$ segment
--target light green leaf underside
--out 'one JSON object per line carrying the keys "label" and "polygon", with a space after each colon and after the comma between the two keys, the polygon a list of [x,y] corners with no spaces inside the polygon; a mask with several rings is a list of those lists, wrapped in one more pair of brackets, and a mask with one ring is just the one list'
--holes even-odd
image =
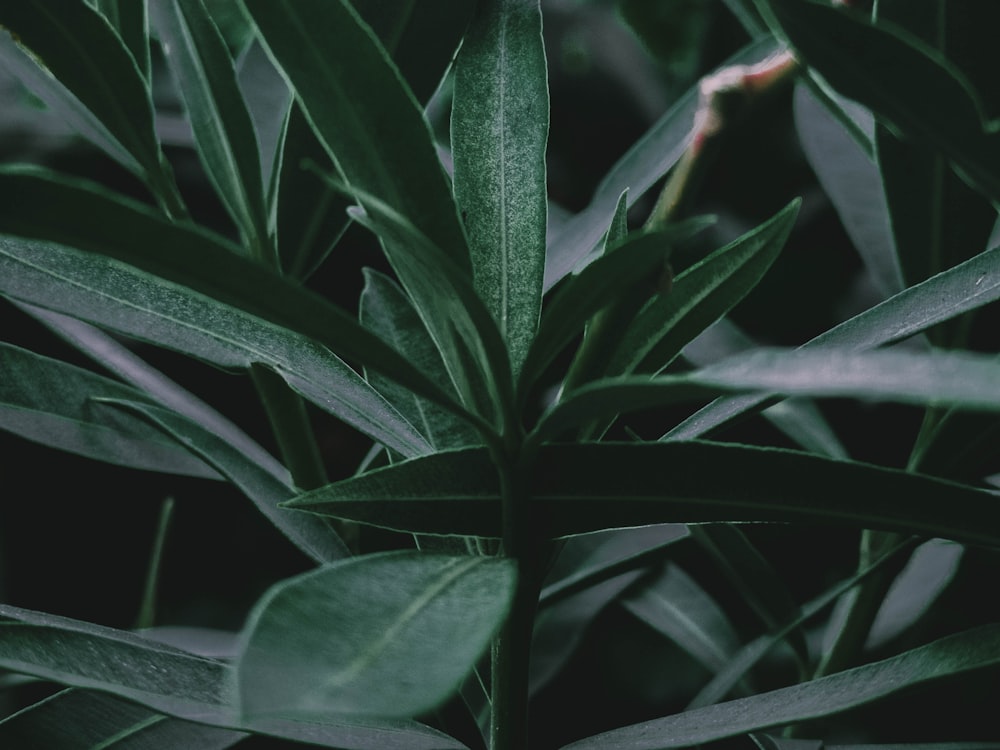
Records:
{"label": "light green leaf underside", "polygon": [[[534,524],[539,534],[555,537],[660,523],[743,522],[772,522],[830,524],[885,529],[947,538],[994,547],[1000,546],[1000,533],[995,524],[997,497],[992,493],[931,477],[865,464],[839,461],[791,451],[699,442],[601,443],[543,445],[537,450],[537,471],[529,487]],[[291,507],[408,532],[499,537],[501,518],[496,472],[485,449],[465,449],[416,459],[324,487],[294,499]]]}
{"label": "light green leaf underside", "polygon": [[[374,554],[333,564],[281,583],[267,593],[250,616],[247,638],[236,667],[241,712],[245,718],[281,716],[307,721],[338,715],[405,717],[427,712],[451,695],[485,649],[501,623],[513,592],[515,569],[512,561],[482,557],[452,557],[414,552]],[[287,637],[292,627],[296,637]]]}
{"label": "light green leaf underside", "polygon": [[128,632],[0,604],[0,667],[75,687],[92,689],[120,697],[163,714],[221,728],[263,734],[343,750],[459,750],[464,746],[449,737],[415,722],[399,720],[329,718],[302,723],[276,718],[257,721],[242,721],[230,696],[231,668],[223,663],[195,656]]}
{"label": "light green leaf underside", "polygon": [[983,627],[950,636],[900,655],[813,681],[608,732],[568,745],[564,750],[662,750],[692,746],[746,733],[831,715],[864,705],[914,686],[1000,664],[1000,625],[988,625]]}
{"label": "light green leaf underside", "polygon": [[545,55],[541,34],[541,12],[537,2],[488,1],[479,3],[456,60],[451,130],[454,165],[454,188],[468,235],[476,290],[496,319],[509,348],[515,377],[538,325],[544,271],[547,205],[545,155],[548,132],[548,91]]}

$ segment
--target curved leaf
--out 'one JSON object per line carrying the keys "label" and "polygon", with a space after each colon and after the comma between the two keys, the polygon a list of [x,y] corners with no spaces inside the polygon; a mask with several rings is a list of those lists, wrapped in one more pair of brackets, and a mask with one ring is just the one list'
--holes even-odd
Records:
{"label": "curved leaf", "polygon": [[[534,474],[529,487],[531,522],[539,534],[556,537],[660,523],[745,522],[817,523],[895,530],[995,547],[1000,546],[1000,532],[994,522],[998,499],[994,493],[922,475],[855,462],[839,461],[793,451],[701,442],[597,443],[543,445],[538,450]],[[374,471],[306,493],[289,502],[287,506],[407,532],[499,537],[501,526],[498,478],[486,449],[463,449],[419,458]]]}
{"label": "curved leaf", "polygon": [[139,421],[124,415],[117,417],[97,407],[97,399],[120,398],[143,402],[147,397],[138,390],[71,365],[0,342],[0,428],[35,442],[95,459],[133,468],[214,479],[219,479],[218,473],[171,440]]}
{"label": "curved leaf", "polygon": [[374,554],[337,563],[280,583],[267,593],[250,616],[245,646],[235,665],[242,716],[249,718],[280,716],[306,721],[336,715],[402,717],[428,712],[450,696],[473,667],[505,617],[513,591],[516,570],[511,560],[480,557],[456,557],[412,552]]}
{"label": "curved leaf", "polygon": [[545,152],[549,126],[547,70],[541,33],[542,19],[539,4],[505,0],[487,0],[479,3],[456,60],[451,128],[455,192],[468,235],[476,290],[494,316],[507,343],[516,377],[536,330],[540,313],[545,256],[547,202]]}
{"label": "curved leaf", "polygon": [[827,716],[859,707],[909,688],[936,680],[1000,664],[1000,625],[989,625],[947,637],[888,659],[809,682],[603,733],[568,745],[564,750],[593,750],[611,748],[618,750],[662,750],[692,746],[755,731]]}

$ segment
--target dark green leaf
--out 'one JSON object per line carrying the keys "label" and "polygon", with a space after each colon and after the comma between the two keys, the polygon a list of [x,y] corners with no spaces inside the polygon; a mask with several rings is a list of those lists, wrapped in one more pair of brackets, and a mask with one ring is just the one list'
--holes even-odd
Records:
{"label": "dark green leaf", "polygon": [[752,290],[770,267],[787,240],[797,217],[800,201],[795,200],[771,219],[712,254],[677,276],[669,294],[658,296],[638,314],[626,331],[608,369],[610,375],[627,374],[637,369],[656,372],[665,368],[692,339],[725,314]]}
{"label": "dark green leaf", "polygon": [[71,365],[0,342],[0,428],[45,445],[103,461],[134,468],[215,479],[220,478],[216,472],[168,438],[131,417],[110,414],[96,405],[95,399],[119,398],[143,401],[147,399],[140,391]]}
{"label": "dark green leaf", "polygon": [[[630,206],[672,168],[686,148],[692,130],[697,103],[698,93],[696,85],[683,95],[618,161],[601,181],[588,207],[565,223],[557,234],[549,240],[543,289],[547,291],[577,268],[595,257],[593,252],[606,232],[622,192],[627,189]],[[749,45],[732,56],[722,66],[758,62],[776,50],[776,43],[770,36]]]}
{"label": "dark green leaf", "polygon": [[[557,537],[658,523],[743,522],[825,523],[895,530],[1000,547],[1000,534],[994,522],[998,498],[989,492],[926,476],[854,462],[845,462],[784,450],[698,442],[659,443],[595,443],[540,446],[530,487],[532,523],[539,534]],[[324,487],[294,499],[289,506],[342,518],[409,532],[499,537],[501,520],[497,474],[485,449],[467,449],[415,459]]]}
{"label": "dark green leaf", "polygon": [[0,604],[0,667],[72,686],[98,690],[172,716],[212,726],[267,735],[343,750],[462,750],[463,745],[441,733],[411,721],[318,717],[306,724],[278,718],[247,721],[240,719],[231,691],[232,671],[226,664],[193,655],[124,631]]}
{"label": "dark green leaf", "polygon": [[[77,250],[103,255],[129,264],[141,270],[319,342],[346,358],[356,359],[451,409],[458,409],[453,400],[380,339],[360,326],[355,319],[319,296],[241,256],[236,248],[218,237],[191,227],[170,224],[144,206],[116,199],[83,184],[32,173],[9,171],[0,173],[0,232],[63,243]],[[52,305],[54,300],[32,298],[22,294],[13,296],[38,305]],[[59,205],[60,212],[52,214],[52,205]]]}
{"label": "dark green leaf", "polygon": [[47,750],[174,750],[226,750],[247,737],[246,733],[202,725],[169,717],[124,700],[96,692],[71,689],[58,693],[0,721],[0,745],[12,748],[43,748]]}
{"label": "dark green leaf", "polygon": [[[995,273],[1000,257],[1000,248],[995,248],[964,263],[903,291],[893,297],[831,329],[805,344],[803,348],[828,347],[862,350],[899,341],[927,329],[931,326],[994,301],[1000,297],[1000,274]],[[726,397],[709,405],[667,433],[663,439],[682,440],[696,438],[767,401],[765,396]]]}
{"label": "dark green leaf", "polygon": [[403,717],[427,712],[450,696],[475,664],[505,617],[514,588],[515,570],[512,560],[479,557],[456,557],[410,552],[377,554],[336,563],[278,584],[267,593],[250,616],[246,644],[236,666],[241,711],[249,719],[281,716],[308,722],[333,715]]}
{"label": "dark green leaf", "polygon": [[455,191],[468,234],[476,290],[498,323],[509,350],[515,377],[538,327],[545,257],[546,221],[546,176],[545,153],[548,131],[548,87],[541,31],[542,20],[539,4],[502,0],[480,1],[457,58],[451,123]]}
{"label": "dark green leaf", "polygon": [[267,47],[285,73],[317,134],[325,143],[344,178],[351,185],[382,200],[414,224],[465,273],[470,269],[465,236],[445,177],[420,108],[375,36],[345,0],[305,0],[244,0]]}
{"label": "dark green leaf", "polygon": [[908,136],[937,148],[954,163],[966,180],[995,203],[1000,203],[1000,138],[991,122],[987,122],[982,103],[963,74],[936,50],[898,28],[882,22],[876,27],[860,13],[848,12],[830,5],[809,0],[759,0],[759,7],[766,10],[775,29],[786,36],[807,64],[817,69],[838,91],[868,107],[889,126]]}
{"label": "dark green leaf", "polygon": [[[363,325],[381,337],[436,382],[447,382],[448,375],[438,350],[404,291],[391,279],[371,269],[365,269],[366,284],[361,296],[360,318]],[[435,449],[447,449],[479,444],[481,439],[470,426],[450,413],[375,373],[369,373],[368,379],[378,391],[390,401]]]}
{"label": "dark green leaf", "polygon": [[269,521],[306,555],[316,562],[327,562],[349,556],[349,550],[328,524],[298,517],[303,514],[290,513],[278,506],[296,494],[294,488],[262,469],[218,436],[164,409],[120,398],[101,398],[101,403],[127,414],[137,414],[220,472],[246,495]]}
{"label": "dark green leaf", "polygon": [[149,81],[151,69],[147,0],[98,0],[97,7],[108,20],[132,55],[140,72],[145,79]]}
{"label": "dark green leaf", "polygon": [[272,262],[274,251],[270,244],[257,140],[247,107],[239,88],[233,63],[225,42],[201,0],[165,0],[154,4],[155,17],[178,89],[184,101],[195,139],[195,146],[220,199],[232,216],[244,239],[247,253],[255,259]]}
{"label": "dark green leaf", "polygon": [[1000,626],[989,625],[954,635],[882,661],[829,676],[818,680],[611,731],[567,745],[565,750],[613,749],[618,750],[662,750],[697,745],[750,732],[831,715],[864,705],[923,683],[1000,664]]}

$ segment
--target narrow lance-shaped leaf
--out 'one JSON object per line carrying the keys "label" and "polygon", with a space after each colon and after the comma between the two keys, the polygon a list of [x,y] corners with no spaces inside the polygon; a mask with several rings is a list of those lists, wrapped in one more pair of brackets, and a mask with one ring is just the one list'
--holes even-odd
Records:
{"label": "narrow lance-shaped leaf", "polygon": [[456,62],[451,124],[455,191],[468,234],[476,290],[497,320],[508,347],[516,377],[539,322],[545,255],[546,219],[546,185],[545,152],[548,133],[548,91],[545,56],[541,34],[541,13],[537,0],[488,0],[479,3]]}
{"label": "narrow lance-shaped leaf", "polygon": [[611,748],[618,750],[660,750],[688,747],[755,731],[833,715],[935,680],[967,673],[1000,664],[1000,626],[988,625],[951,636],[887,659],[809,682],[610,731],[568,745],[564,750],[593,750]]}
{"label": "narrow lance-shaped leaf", "polygon": [[[931,326],[1000,299],[1000,275],[996,271],[1000,256],[1000,248],[995,248],[964,263],[903,291],[878,305],[844,322],[806,343],[802,348],[835,347],[862,350],[902,340]],[[751,395],[724,398],[711,404],[683,422],[665,435],[664,440],[684,440],[699,437],[767,401],[767,396]]]}
{"label": "narrow lance-shaped leaf", "polygon": [[403,717],[426,713],[449,697],[482,654],[507,612],[515,581],[515,569],[511,560],[404,552],[370,555],[333,564],[279,584],[266,594],[251,615],[245,645],[235,665],[241,712],[248,719],[282,716],[308,721],[333,715]]}
{"label": "narrow lance-shaped leaf", "polygon": [[257,25],[263,41],[288,78],[317,135],[323,140],[344,178],[351,185],[382,200],[414,224],[461,269],[468,273],[470,266],[464,231],[420,108],[378,40],[346,0],[245,0],[245,5]]}
{"label": "narrow lance-shaped leaf", "polygon": [[[1000,547],[1000,532],[994,522],[998,500],[994,493],[927,476],[860,463],[839,461],[792,451],[700,442],[664,443],[599,443],[542,445],[537,452],[535,473],[529,488],[532,498],[532,522],[540,534],[556,537],[660,523],[745,522],[813,523],[887,529]],[[463,449],[415,459],[327,486],[294,499],[288,506],[407,532],[499,537],[501,518],[498,480],[486,449]]]}
{"label": "narrow lance-shaped leaf", "polygon": [[219,478],[218,473],[171,440],[136,419],[103,411],[94,401],[101,398],[122,398],[145,402],[146,396],[133,388],[74,366],[0,342],[0,428],[35,442],[95,459],[133,468],[215,479]]}
{"label": "narrow lance-shaped leaf", "polygon": [[115,29],[126,47],[131,53],[142,76],[149,81],[151,68],[150,57],[150,45],[147,0],[98,0],[97,7],[104,15]]}
{"label": "narrow lance-shaped leaf", "polygon": [[232,693],[232,668],[225,663],[200,657],[129,632],[0,604],[0,667],[75,687],[97,690],[114,695],[158,712],[212,726],[287,739],[342,750],[462,750],[463,745],[447,735],[412,721],[322,716],[305,723],[279,718],[248,720],[241,718]]}
{"label": "narrow lance-shaped leaf", "polygon": [[270,244],[257,139],[249,113],[237,82],[236,73],[226,44],[201,0],[168,0],[154,4],[155,16],[179,91],[184,101],[195,138],[195,146],[218,196],[233,218],[247,245],[247,252],[256,259],[273,262],[273,249]]}
{"label": "narrow lance-shaped leaf", "polygon": [[[191,227],[168,223],[148,208],[105,194],[92,186],[39,173],[8,170],[0,173],[0,232],[63,243],[75,249],[114,258],[174,284],[178,284],[237,309],[325,345],[338,354],[382,372],[445,407],[466,413],[445,393],[375,335],[361,327],[354,318],[312,292],[239,255],[237,249],[219,237]],[[20,297],[41,306],[53,304],[50,300]],[[60,205],[60,212],[52,214],[51,205]]]}

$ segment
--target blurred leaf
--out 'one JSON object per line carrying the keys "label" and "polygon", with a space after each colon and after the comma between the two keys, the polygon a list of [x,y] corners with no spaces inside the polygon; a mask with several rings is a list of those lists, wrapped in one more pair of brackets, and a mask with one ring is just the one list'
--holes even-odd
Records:
{"label": "blurred leaf", "polygon": [[[144,177],[153,184],[154,193],[162,194],[164,169],[159,145],[154,132],[152,104],[147,84],[131,53],[104,17],[84,1],[61,4],[57,12],[46,0],[24,0],[0,5],[0,24],[17,37],[20,44],[29,49],[37,61],[87,108],[140,168]],[[48,87],[51,94],[59,90]]]}
{"label": "blurred leaf", "polygon": [[868,648],[877,648],[893,638],[902,634],[930,609],[953,580],[962,559],[964,547],[936,538],[918,547],[902,572],[897,576],[880,608],[869,633]]}
{"label": "blurred leaf", "polygon": [[766,24],[761,17],[754,4],[753,0],[722,0],[725,6],[734,15],[750,36],[755,39],[770,35]]}
{"label": "blurred leaf", "polygon": [[465,747],[448,736],[412,721],[318,717],[305,724],[279,718],[246,721],[240,718],[231,696],[232,669],[224,663],[196,656],[128,632],[0,604],[0,667],[75,687],[99,690],[165,714],[211,726],[261,734],[342,750],[385,750],[390,747],[411,750],[461,750]]}
{"label": "blurred leaf", "polygon": [[[277,479],[284,482],[289,482],[288,472],[283,465],[241,429],[206,403],[146,363],[113,337],[86,323],[72,317],[24,304],[17,305],[40,321],[73,346],[120,379],[147,394],[157,403],[189,419],[223,440]],[[60,289],[52,295],[63,298],[67,291]],[[69,272],[68,264],[62,264],[62,271]],[[1,257],[0,268],[4,268]]]}
{"label": "blurred leaf", "polygon": [[806,64],[816,68],[838,91],[868,107],[890,127],[918,141],[932,145],[953,161],[966,180],[995,203],[1000,203],[1000,135],[986,118],[982,103],[963,74],[938,52],[915,37],[887,23],[872,25],[863,15],[809,0],[758,0],[758,6],[769,14],[776,30],[788,38]]}
{"label": "blurred leaf", "polygon": [[333,529],[321,519],[302,518],[303,514],[289,513],[279,506],[295,495],[295,489],[289,484],[278,480],[231,446],[223,439],[164,409],[122,398],[102,398],[101,403],[126,413],[142,415],[149,422],[217,470],[250,499],[262,514],[300,550],[315,562],[327,562],[349,556],[349,550]]}
{"label": "blurred leaf", "polygon": [[378,40],[345,0],[310,0],[294,2],[287,0],[244,0],[270,52],[285,73],[317,134],[325,143],[345,180],[351,185],[382,200],[415,225],[465,273],[470,267],[465,237],[445,176],[434,150],[428,127],[416,102]]}
{"label": "blurred leaf", "polygon": [[427,712],[449,697],[475,664],[504,618],[514,589],[515,569],[512,560],[480,557],[452,557],[412,552],[375,554],[336,563],[283,582],[268,591],[250,616],[246,642],[236,667],[241,713],[249,719],[283,716],[305,721],[337,715],[404,717]]}
{"label": "blurred leaf", "polygon": [[[689,142],[697,105],[697,86],[693,86],[620,158],[599,184],[591,201],[585,209],[565,222],[558,234],[549,238],[543,289],[547,291],[576,269],[595,257],[594,250],[607,230],[622,192],[627,188],[629,206],[640,198],[677,162]],[[777,49],[773,38],[768,37],[746,46],[719,67],[735,64],[759,62]]]}
{"label": "blurred leaf", "polygon": [[124,700],[97,692],[71,689],[63,691],[30,706],[0,721],[0,742],[5,748],[43,748],[47,750],[102,750],[109,747],[117,750],[226,750],[247,737],[246,733],[202,725],[169,717]]}
{"label": "blurred leaf", "polygon": [[800,85],[795,88],[794,109],[797,132],[805,154],[823,189],[836,210],[841,222],[883,297],[891,296],[905,287],[900,269],[880,172],[843,126],[815,97],[806,87]]}
{"label": "blurred leaf", "polygon": [[[356,359],[450,409],[460,409],[452,399],[420,373],[412,365],[353,318],[323,298],[239,255],[238,250],[221,238],[195,228],[170,223],[143,206],[112,197],[90,186],[37,173],[13,171],[0,172],[0,232],[64,243],[75,250],[119,260],[167,282],[164,291],[179,285],[303,337],[315,339],[307,345],[315,348],[317,342],[346,357]],[[6,241],[1,246],[5,257],[39,253],[22,244]],[[22,292],[4,292],[30,303],[53,307],[59,301]],[[114,275],[97,287],[107,294],[125,293],[131,280],[124,281],[125,290],[115,289]],[[27,271],[23,269],[8,282],[32,290],[32,283],[19,276]],[[277,332],[277,342],[295,341],[287,332]],[[95,294],[81,295],[89,308],[94,308]],[[81,255],[81,272],[92,261]],[[195,318],[201,329],[210,318]],[[51,212],[52,205],[61,206],[58,213]],[[224,332],[218,338],[224,341],[230,337]],[[99,307],[106,303],[98,296]],[[235,338],[245,344],[240,333]],[[5,274],[0,283],[9,281]]]}
{"label": "blurred leaf", "polygon": [[538,326],[545,258],[546,226],[546,170],[545,155],[549,122],[547,69],[541,33],[542,19],[538,3],[513,2],[509,0],[482,0],[477,9],[456,61],[451,126],[455,193],[467,230],[476,290],[497,321],[508,348],[516,378]]}
{"label": "blurred leaf", "polygon": [[[448,376],[438,350],[404,291],[389,277],[368,268],[364,270],[366,284],[360,300],[360,319],[363,325],[389,343],[419,369],[437,382],[446,382]],[[420,433],[434,449],[439,450],[479,444],[481,439],[470,426],[450,413],[375,373],[368,373],[368,380]]]}
{"label": "blurred leaf", "polygon": [[[994,301],[1000,297],[1000,275],[996,274],[997,263],[1000,258],[1000,248],[996,248],[912,287],[836,326],[805,344],[803,348],[837,347],[853,350],[863,350],[899,341],[927,329],[931,326]],[[663,440],[686,440],[699,437],[767,401],[765,396],[727,397],[712,403],[667,433]]]}
{"label": "blurred leaf", "polygon": [[[1000,534],[994,522],[998,498],[990,492],[914,473],[783,450],[701,442],[597,443],[544,445],[539,447],[530,488],[532,523],[538,534],[554,538],[608,529],[663,523],[742,522],[826,523],[895,530],[1000,547]],[[287,504],[291,507],[396,530],[420,533],[499,537],[501,519],[497,473],[484,447],[439,453],[373,471],[301,495]]]}
{"label": "blurred leaf", "polygon": [[569,342],[583,332],[584,326],[591,317],[645,280],[649,280],[649,294],[655,293],[655,281],[675,242],[688,238],[710,224],[712,220],[697,218],[669,226],[661,231],[628,236],[578,274],[569,279],[546,307],[536,337],[532,342],[519,378],[518,391],[522,398],[528,389]]}
{"label": "blurred leaf", "polygon": [[143,78],[149,81],[151,68],[147,0],[97,0],[96,6],[117,32],[125,46],[132,55]]}
{"label": "blurred leaf", "polygon": [[787,240],[797,217],[800,201],[795,200],[771,219],[693,265],[675,278],[670,292],[656,297],[638,315],[625,332],[608,369],[610,374],[628,374],[637,369],[656,372],[665,368],[692,339],[725,314],[752,290],[770,267]]}
{"label": "blurred leaf", "polygon": [[71,365],[0,342],[0,428],[43,445],[126,467],[205,478],[218,479],[219,475],[176,443],[138,420],[120,414],[117,418],[96,406],[96,398],[121,398],[142,401],[147,397],[135,389]]}
{"label": "blurred leaf", "polygon": [[1000,411],[1000,390],[995,386],[1000,380],[1000,360],[997,356],[958,351],[915,352],[901,349],[881,349],[862,351],[850,348],[820,347],[784,349],[762,347],[704,368],[688,376],[695,383],[733,387],[742,390],[751,389],[787,395],[830,396],[883,399],[895,402],[953,406],[966,409]]}
{"label": "blurred leaf", "polygon": [[257,139],[247,106],[241,93],[230,53],[202,0],[162,0],[154,4],[154,15],[178,90],[182,96],[195,138],[195,146],[216,193],[234,220],[246,244],[245,251],[254,259],[272,262],[274,251],[270,244]]}
{"label": "blurred leaf", "polygon": [[621,602],[624,607],[643,622],[676,644],[710,672],[714,673],[723,667],[739,646],[739,639],[729,619],[715,600],[679,566],[668,562],[656,577],[635,587]]}
{"label": "blurred leaf", "polygon": [[565,750],[627,748],[631,750],[660,750],[692,746],[749,732],[831,715],[867,704],[909,688],[941,678],[958,675],[1000,663],[1000,626],[989,625],[945,638],[885,660],[832,675],[821,679],[606,732],[568,745]]}

